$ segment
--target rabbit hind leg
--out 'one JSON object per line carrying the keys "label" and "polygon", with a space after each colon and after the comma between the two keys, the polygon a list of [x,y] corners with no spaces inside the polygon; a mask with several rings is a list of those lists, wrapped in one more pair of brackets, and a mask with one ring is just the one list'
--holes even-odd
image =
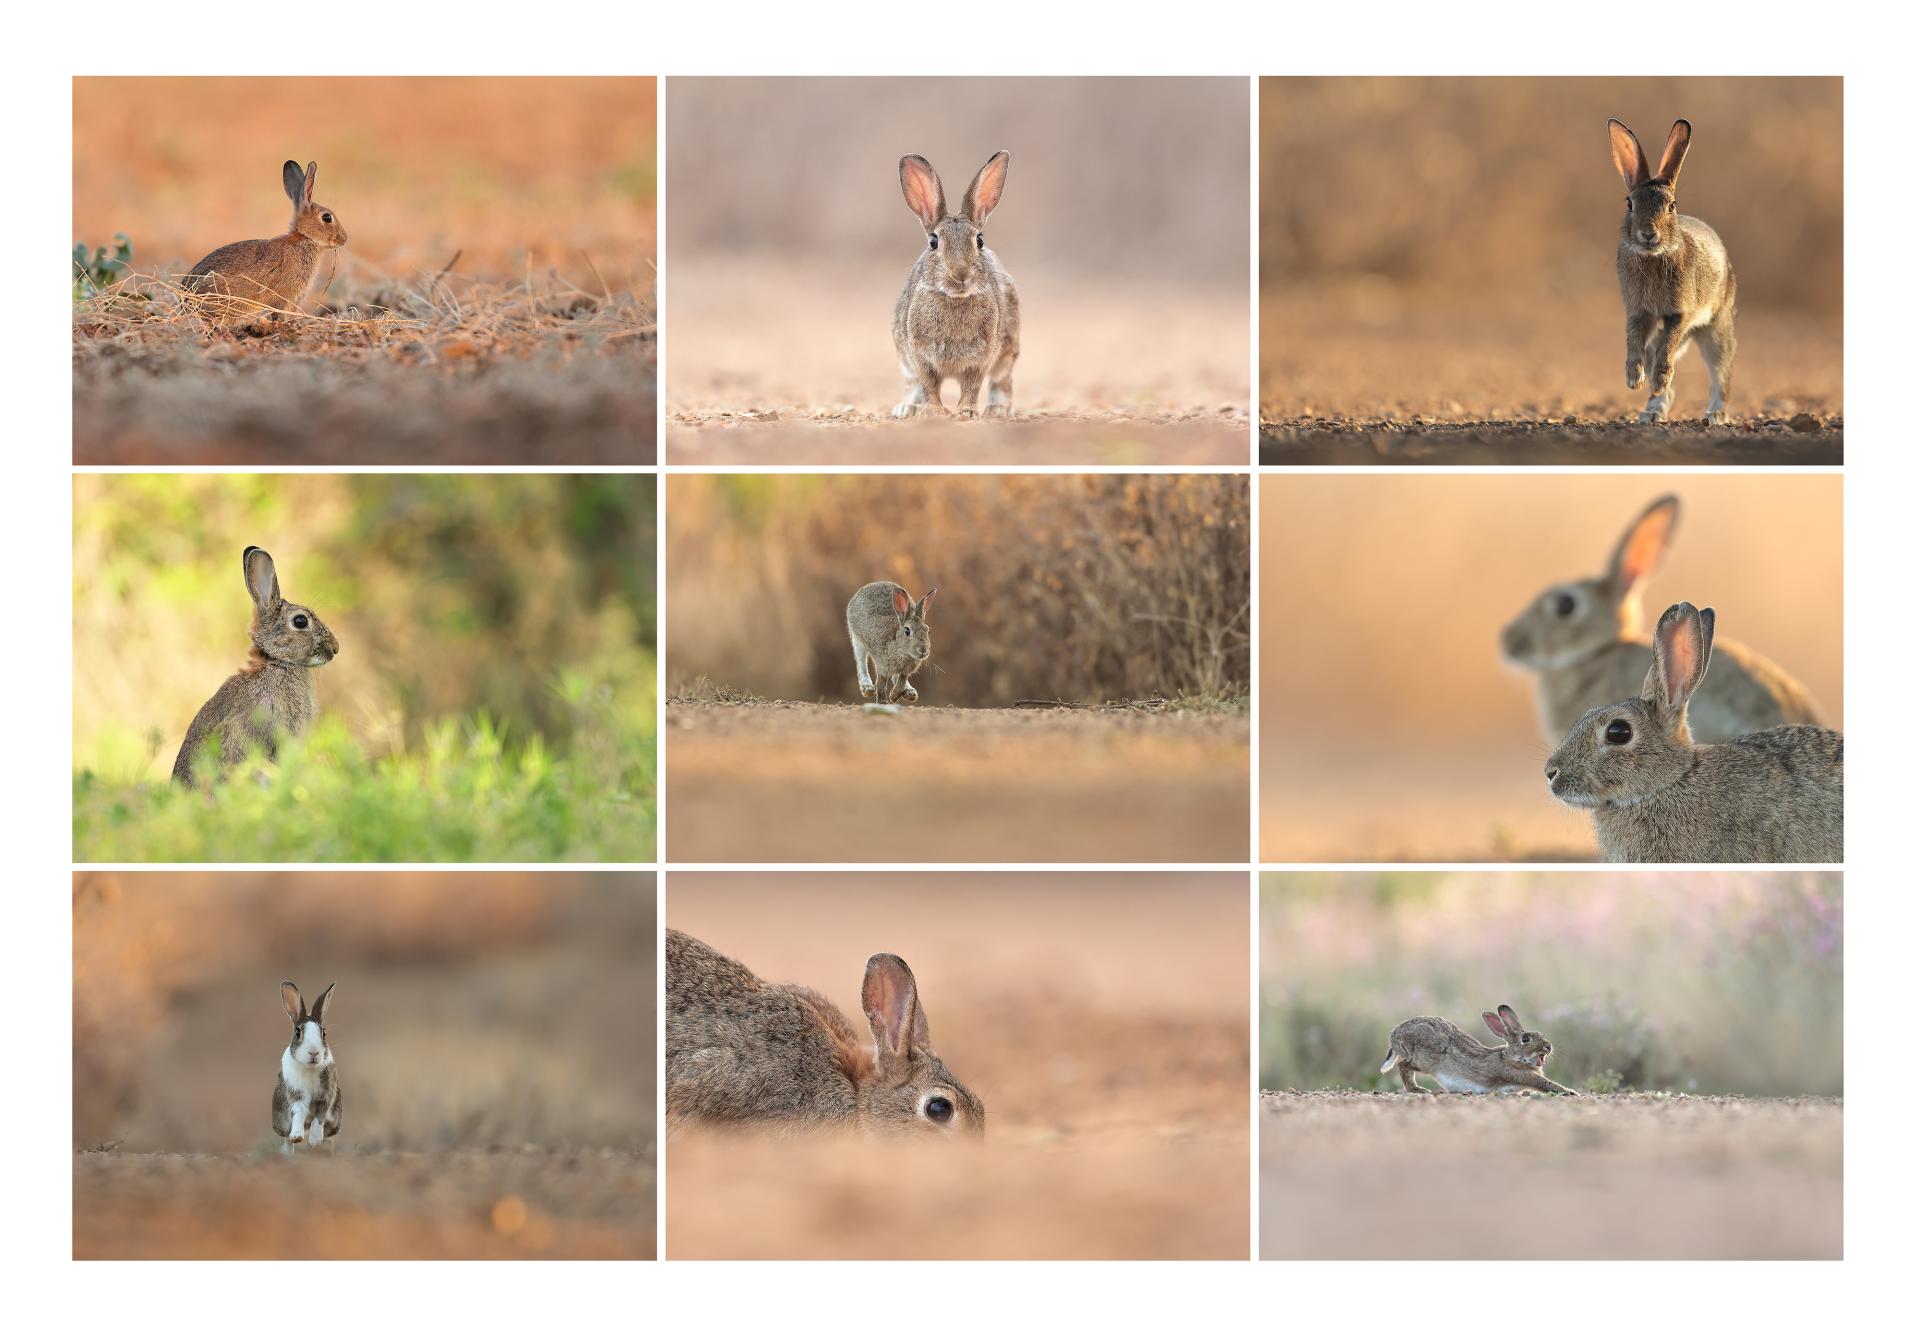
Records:
{"label": "rabbit hind leg", "polygon": [[858,689],[862,698],[871,697],[875,694],[875,680],[870,670],[869,656],[854,630],[848,628],[856,665]]}
{"label": "rabbit hind leg", "polygon": [[1730,392],[1733,362],[1736,349],[1732,306],[1730,302],[1697,335],[1702,355],[1710,376],[1710,391],[1705,420],[1708,425],[1724,425],[1728,423],[1726,401]]}
{"label": "rabbit hind leg", "polygon": [[1013,369],[1017,353],[1014,348],[1004,348],[989,372],[986,399],[983,415],[996,415],[1011,416],[1013,400]]}

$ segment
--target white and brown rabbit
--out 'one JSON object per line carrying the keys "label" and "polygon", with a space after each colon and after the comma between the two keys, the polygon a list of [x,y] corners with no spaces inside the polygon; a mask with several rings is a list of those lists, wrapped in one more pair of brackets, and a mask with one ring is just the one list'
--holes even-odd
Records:
{"label": "white and brown rabbit", "polygon": [[1688,704],[1707,672],[1713,649],[1714,613],[1683,602],[1668,608],[1654,631],[1655,658],[1639,697],[1592,709],[1577,722],[1544,767],[1550,793],[1561,802],[1590,812],[1602,861],[1617,863],[1698,862],[1839,863],[1843,858],[1844,751],[1841,733],[1810,724],[1776,727],[1720,744],[1695,745],[1688,726]]}
{"label": "white and brown rabbit", "polygon": [[909,678],[929,662],[931,651],[930,635],[925,610],[938,589],[933,587],[916,604],[904,587],[887,580],[865,584],[849,601],[845,617],[856,664],[858,689],[862,697],[873,697],[889,705],[902,698],[911,703],[919,697]]}
{"label": "white and brown rabbit", "polygon": [[318,273],[322,255],[345,245],[348,237],[335,212],[312,198],[318,163],[310,162],[303,174],[296,162],[289,160],[283,164],[283,188],[294,206],[288,233],[270,238],[235,242],[218,248],[194,265],[182,283],[188,291],[232,300],[210,302],[211,311],[228,320],[243,320],[274,311],[298,312]]}
{"label": "white and brown rabbit", "polygon": [[1406,1092],[1427,1092],[1415,1079],[1417,1073],[1429,1074],[1446,1092],[1472,1094],[1534,1091],[1577,1096],[1581,1094],[1546,1077],[1542,1070],[1553,1046],[1542,1034],[1524,1030],[1513,1010],[1505,1004],[1481,1016],[1489,1028],[1505,1044],[1489,1048],[1447,1019],[1429,1016],[1411,1018],[1397,1025],[1390,1035],[1389,1050],[1380,1068],[1382,1075],[1397,1069]]}
{"label": "white and brown rabbit", "polygon": [[209,738],[218,737],[221,773],[241,763],[252,745],[273,757],[279,736],[304,732],[315,712],[315,693],[311,670],[331,662],[340,650],[338,640],[310,608],[283,600],[272,557],[260,547],[248,546],[243,552],[243,579],[253,606],[250,634],[252,644],[247,664],[223,684],[195,715],[173,766],[173,781],[193,786],[195,762]]}
{"label": "white and brown rabbit", "polygon": [[330,983],[308,1010],[295,984],[288,980],[280,985],[283,1006],[292,1023],[291,1037],[282,1053],[272,1105],[272,1131],[283,1140],[283,1153],[289,1154],[296,1145],[316,1147],[340,1134],[342,1108],[340,1083],[325,1027],[325,1014],[334,985]]}
{"label": "white and brown rabbit", "polygon": [[[1536,674],[1536,697],[1542,728],[1549,743],[1557,743],[1588,709],[1634,694],[1640,688],[1652,659],[1651,642],[1642,627],[1641,589],[1665,554],[1678,521],[1681,501],[1669,494],[1653,501],[1630,525],[1615,548],[1604,574],[1552,584],[1502,630],[1500,648],[1505,659]],[[1738,643],[1717,642],[1715,669],[1691,701],[1688,715],[1694,738],[1701,743],[1719,743],[1782,724],[1817,724],[1819,716],[1806,690],[1781,667]]]}
{"label": "white and brown rabbit", "polygon": [[1631,391],[1651,377],[1651,394],[1639,418],[1643,422],[1663,421],[1671,409],[1673,368],[1690,344],[1697,339],[1711,379],[1705,420],[1708,425],[1724,424],[1736,346],[1734,326],[1736,282],[1728,253],[1719,235],[1701,219],[1678,213],[1675,200],[1676,182],[1690,142],[1691,124],[1682,118],[1672,125],[1657,171],[1650,170],[1637,138],[1621,121],[1608,119],[1612,159],[1628,190],[1617,256],[1618,277],[1626,316],[1626,383]]}
{"label": "white and brown rabbit", "polygon": [[802,986],[765,983],[744,966],[681,931],[666,930],[666,1104],[669,1121],[795,1129],[845,1127],[872,1133],[919,1131],[949,1135],[984,1132],[984,1106],[935,1055],[913,974],[901,957],[878,953],[867,961],[861,994],[871,1042],[823,995]]}
{"label": "white and brown rabbit", "polygon": [[1019,304],[1014,283],[986,242],[983,227],[1001,199],[1010,157],[1003,149],[990,157],[969,186],[958,214],[949,213],[939,176],[925,158],[910,154],[900,160],[900,182],[907,204],[925,228],[926,244],[913,267],[898,302],[893,325],[895,346],[906,385],[905,395],[892,414],[904,418],[940,408],[942,384],[950,378],[958,382],[958,414],[975,416],[982,384],[986,385],[985,415],[1012,415],[1012,372],[1019,353]]}

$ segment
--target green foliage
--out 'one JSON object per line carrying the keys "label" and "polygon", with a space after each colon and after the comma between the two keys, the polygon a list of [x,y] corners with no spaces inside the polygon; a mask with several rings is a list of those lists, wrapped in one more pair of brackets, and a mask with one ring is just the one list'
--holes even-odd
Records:
{"label": "green foliage", "polygon": [[188,861],[462,862],[647,861],[654,857],[656,775],[652,696],[623,705],[613,691],[578,676],[562,677],[552,692],[574,716],[570,746],[558,755],[538,732],[521,739],[483,713],[428,723],[419,744],[374,758],[361,748],[336,717],[323,716],[307,736],[284,742],[274,764],[253,755],[229,780],[187,790],[162,782],[114,782],[84,770],[74,778],[74,856],[83,862]]}
{"label": "green foliage", "polygon": [[1581,1089],[1589,1093],[1605,1095],[1620,1091],[1623,1085],[1623,1079],[1618,1072],[1608,1069],[1588,1077],[1581,1085]]}
{"label": "green foliage", "polygon": [[115,248],[110,252],[104,247],[97,247],[90,257],[83,241],[76,243],[72,252],[73,268],[73,301],[78,302],[114,286],[131,274],[132,249],[130,239],[123,233],[115,233]]}

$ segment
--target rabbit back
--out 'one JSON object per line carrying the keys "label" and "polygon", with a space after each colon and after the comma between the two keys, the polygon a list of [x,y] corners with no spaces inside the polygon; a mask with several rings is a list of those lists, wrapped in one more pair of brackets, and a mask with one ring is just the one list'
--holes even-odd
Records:
{"label": "rabbit back", "polygon": [[210,735],[219,734],[221,765],[224,771],[243,761],[249,748],[259,748],[272,758],[278,735],[299,733],[308,727],[316,710],[314,682],[309,671],[270,669],[258,662],[227,679],[195,715],[176,758],[172,776],[175,781],[192,786],[194,762]]}
{"label": "rabbit back", "polygon": [[858,1038],[848,1019],[823,997],[803,987],[767,985],[748,969],[689,935],[669,928],[666,935],[666,1044],[667,1110],[670,1118],[722,1123],[789,1122],[851,1122],[857,1114]]}
{"label": "rabbit back", "polygon": [[225,303],[214,301],[215,312],[234,317],[251,317],[261,305],[284,311],[298,311],[320,266],[321,247],[303,237],[293,234],[265,239],[242,241],[220,247],[195,264],[182,282],[189,291],[206,296],[232,298]]}

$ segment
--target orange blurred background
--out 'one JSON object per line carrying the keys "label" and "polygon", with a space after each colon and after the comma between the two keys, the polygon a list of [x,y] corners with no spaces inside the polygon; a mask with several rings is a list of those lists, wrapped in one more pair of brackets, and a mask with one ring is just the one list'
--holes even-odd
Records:
{"label": "orange blurred background", "polygon": [[1840,476],[1719,475],[1263,476],[1261,491],[1261,860],[1266,861],[1592,859],[1592,837],[1586,816],[1549,799],[1540,769],[1552,747],[1538,727],[1532,677],[1506,665],[1498,655],[1498,631],[1553,582],[1603,573],[1616,540],[1648,502],[1668,491],[1681,497],[1682,511],[1671,549],[1643,591],[1648,621],[1682,598],[1719,611],[1719,632],[1774,660],[1810,690],[1826,725],[1842,729],[1842,485]]}

